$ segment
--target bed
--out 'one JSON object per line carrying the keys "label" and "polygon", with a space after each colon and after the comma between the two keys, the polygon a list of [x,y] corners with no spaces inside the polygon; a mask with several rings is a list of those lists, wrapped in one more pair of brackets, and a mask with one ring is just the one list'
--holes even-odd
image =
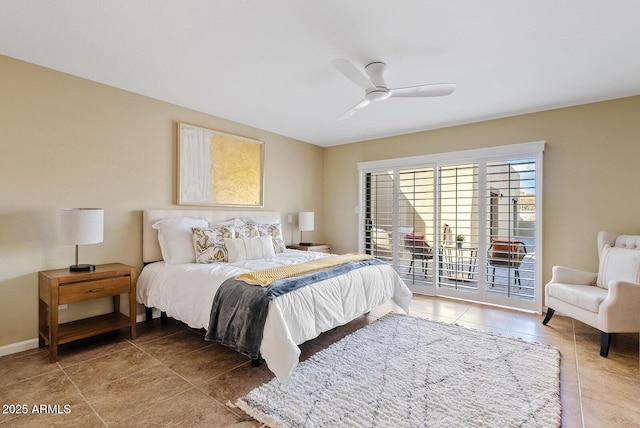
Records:
{"label": "bed", "polygon": [[[213,302],[220,285],[230,278],[267,269],[296,265],[333,256],[329,254],[286,249],[282,238],[279,212],[271,211],[167,210],[144,210],[143,215],[143,260],[145,264],[137,282],[137,301],[148,309],[155,308],[193,328],[208,329]],[[347,323],[391,299],[408,314],[412,293],[390,265],[380,263],[366,266],[304,286],[270,300],[261,339],[260,356],[280,381],[287,382],[297,366],[300,353],[298,345],[316,337],[323,332]],[[204,255],[201,247],[194,247],[192,234],[204,227],[209,231],[228,230],[230,224],[235,237],[258,230],[263,242],[272,242],[274,251],[264,258],[249,257],[245,259],[231,254],[236,240],[224,240],[230,248],[223,247],[227,258],[222,257],[220,245],[212,252],[211,244]]]}

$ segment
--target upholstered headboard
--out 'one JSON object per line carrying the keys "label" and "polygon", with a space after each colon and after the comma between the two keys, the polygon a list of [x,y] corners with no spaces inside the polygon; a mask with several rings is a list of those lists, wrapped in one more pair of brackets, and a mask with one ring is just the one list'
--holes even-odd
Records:
{"label": "upholstered headboard", "polygon": [[142,248],[143,252],[143,262],[146,263],[162,260],[162,255],[158,239],[157,230],[152,228],[152,225],[159,220],[172,217],[182,217],[205,218],[211,221],[223,221],[238,218],[252,217],[256,218],[269,217],[275,217],[280,218],[280,212],[276,211],[238,210],[233,211],[221,210],[181,209],[151,209],[149,210],[143,210],[143,223],[142,230],[143,244]]}

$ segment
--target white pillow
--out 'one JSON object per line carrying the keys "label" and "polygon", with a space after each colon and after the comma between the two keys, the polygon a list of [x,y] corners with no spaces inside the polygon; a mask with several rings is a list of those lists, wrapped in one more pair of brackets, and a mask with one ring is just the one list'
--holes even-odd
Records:
{"label": "white pillow", "polygon": [[619,280],[634,283],[640,283],[640,250],[607,246],[606,244],[601,253],[599,269],[596,285],[602,288],[608,289],[608,284],[610,280]]}
{"label": "white pillow", "polygon": [[235,239],[231,239],[225,238],[224,240],[228,255],[228,261],[231,263],[239,261],[270,258],[275,256],[272,239],[269,235],[264,237],[256,237],[252,238],[242,237]]}
{"label": "white pillow", "polygon": [[207,228],[208,224],[208,220],[203,218],[177,217],[172,218],[165,218],[153,224],[152,227],[158,231],[158,238],[163,259],[167,265],[175,265],[189,263],[195,263],[195,253],[192,238],[192,228],[196,227],[201,228]]}

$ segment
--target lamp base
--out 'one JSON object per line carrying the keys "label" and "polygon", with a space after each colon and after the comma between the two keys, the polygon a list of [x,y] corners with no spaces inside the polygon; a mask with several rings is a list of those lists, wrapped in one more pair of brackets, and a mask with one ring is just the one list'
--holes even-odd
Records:
{"label": "lamp base", "polygon": [[300,241],[299,246],[311,246],[314,244],[310,242],[301,242]]}
{"label": "lamp base", "polygon": [[74,272],[79,271],[94,271],[95,269],[95,265],[91,264],[75,264],[77,265],[72,265],[69,267],[70,271]]}

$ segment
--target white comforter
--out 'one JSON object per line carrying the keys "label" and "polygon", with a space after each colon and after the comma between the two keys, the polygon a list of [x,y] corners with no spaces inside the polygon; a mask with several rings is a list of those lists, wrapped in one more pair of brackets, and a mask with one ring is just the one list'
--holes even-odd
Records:
{"label": "white comforter", "polygon": [[[353,270],[347,274],[310,285],[278,297],[271,301],[264,329],[260,351],[269,368],[279,380],[286,383],[294,372],[298,362],[300,351],[297,345],[316,337],[321,333],[337,326],[345,324],[392,298],[407,314],[412,293],[390,265],[374,265]],[[182,321],[194,328],[208,328],[210,312],[215,293],[224,280],[242,273],[290,264],[301,263],[330,255],[314,252],[287,250],[273,258],[232,263],[190,264],[171,266],[158,262],[146,266],[140,274],[137,284],[137,301],[145,306],[158,308],[174,318]]]}

